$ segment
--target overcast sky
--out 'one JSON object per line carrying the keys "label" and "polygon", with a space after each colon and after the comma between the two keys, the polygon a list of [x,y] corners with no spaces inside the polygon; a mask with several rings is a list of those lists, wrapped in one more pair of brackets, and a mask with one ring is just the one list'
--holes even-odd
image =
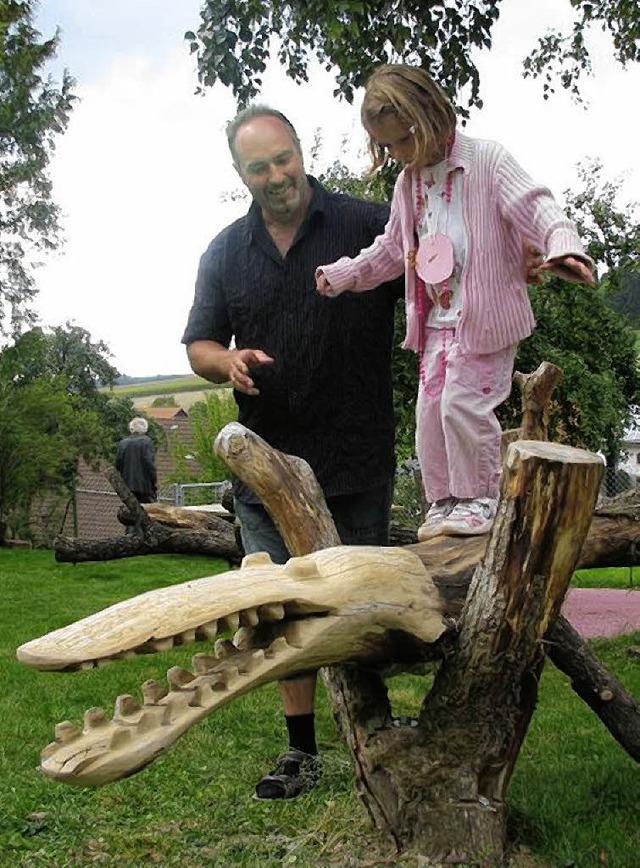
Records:
{"label": "overcast sky", "polygon": [[[62,207],[67,244],[36,273],[40,291],[37,306],[42,326],[72,321],[109,345],[115,366],[130,377],[190,372],[180,340],[191,304],[198,259],[212,237],[246,210],[248,203],[234,195],[242,189],[230,164],[223,127],[236,111],[232,95],[219,85],[204,97],[195,96],[196,71],[182,34],[198,25],[201,0],[45,0],[39,13],[38,26],[47,37],[59,26],[62,40],[57,61],[77,78],[78,103],[51,165],[55,200]],[[570,0],[506,0],[493,34],[493,49],[478,56],[484,109],[473,113],[466,132],[502,142],[534,178],[548,184],[559,199],[567,188],[577,188],[576,164],[590,157],[602,159],[608,179],[624,175],[624,198],[640,202],[640,175],[637,164],[639,126],[635,107],[640,86],[640,66],[623,72],[611,59],[611,44],[599,34],[594,35],[595,76],[583,85],[589,109],[573,105],[564,92],[544,102],[541,82],[521,78],[521,62],[547,27],[570,23]],[[297,88],[274,66],[267,73],[261,100],[285,111],[297,128],[307,155],[307,169],[320,170],[340,156],[345,136],[351,142],[348,159],[354,169],[365,167],[364,140],[358,118],[359,98],[353,107],[332,97],[334,82],[326,72],[314,70],[309,85]],[[319,128],[324,145],[318,164],[311,166],[307,153]]]}

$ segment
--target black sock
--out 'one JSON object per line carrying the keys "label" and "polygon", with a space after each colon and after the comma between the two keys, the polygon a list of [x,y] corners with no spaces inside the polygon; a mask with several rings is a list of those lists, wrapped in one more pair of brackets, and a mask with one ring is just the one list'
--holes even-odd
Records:
{"label": "black sock", "polygon": [[295,715],[291,716],[285,715],[285,720],[288,732],[290,747],[312,755],[318,754],[315,736],[315,716],[313,712],[309,714]]}

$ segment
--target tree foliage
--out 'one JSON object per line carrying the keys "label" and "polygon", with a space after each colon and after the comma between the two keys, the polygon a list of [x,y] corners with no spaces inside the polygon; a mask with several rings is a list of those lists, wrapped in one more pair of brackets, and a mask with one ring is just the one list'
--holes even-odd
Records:
{"label": "tree foliage", "polygon": [[0,524],[0,542],[4,537],[7,524],[19,517],[26,521],[33,499],[44,492],[71,495],[75,485],[79,457],[91,464],[101,458],[111,459],[116,441],[126,433],[128,422],[135,413],[130,399],[116,399],[109,392],[101,391],[100,385],[112,385],[119,373],[108,361],[108,348],[101,342],[93,342],[90,335],[80,327],[68,325],[47,331],[37,328],[27,331],[0,353]]}
{"label": "tree foliage", "polygon": [[470,87],[469,105],[480,105],[478,72],[469,55],[472,48],[491,46],[491,29],[499,13],[499,0],[460,0],[456,2],[431,2],[426,10],[424,0],[337,0],[312,0],[302,3],[279,0],[206,0],[201,11],[202,21],[196,33],[190,31],[184,34],[197,58],[201,86],[208,87],[219,81],[232,88],[240,104],[245,105],[260,92],[263,71],[274,47],[279,62],[295,82],[307,82],[309,61],[315,57],[329,70],[336,68],[337,90],[352,102],[355,89],[363,85],[375,64],[402,60],[426,67],[452,96],[466,86]]}
{"label": "tree foliage", "polygon": [[192,425],[193,443],[188,446],[178,438],[169,442],[174,469],[168,480],[178,482],[220,482],[229,478],[230,474],[228,466],[213,450],[212,445],[218,433],[226,424],[237,420],[237,407],[230,390],[224,389],[215,389],[205,394],[204,398],[194,403],[189,410],[189,417]]}
{"label": "tree foliage", "polygon": [[622,179],[611,181],[605,178],[601,160],[590,160],[578,166],[578,178],[581,188],[578,192],[565,190],[565,211],[577,225],[579,233],[591,256],[598,265],[602,287],[608,292],[614,293],[619,290],[621,277],[628,273],[640,273],[640,214],[638,204],[634,203],[624,206],[618,204],[623,183]]}
{"label": "tree foliage", "polygon": [[31,0],[0,0],[0,334],[17,333],[20,326],[34,322],[30,306],[36,292],[33,270],[39,252],[54,249],[60,245],[59,210],[52,200],[48,168],[56,137],[66,128],[74,99],[72,93],[73,79],[65,72],[59,85],[43,73],[43,68],[55,56],[58,45],[58,34],[43,41],[33,25],[35,3]]}
{"label": "tree foliage", "polygon": [[[380,63],[406,62],[424,67],[455,98],[465,87],[468,106],[481,106],[479,73],[471,55],[473,50],[491,47],[492,34],[503,0],[337,0],[308,0],[304,3],[284,0],[204,0],[198,30],[184,34],[197,58],[200,86],[205,89],[219,81],[231,88],[241,107],[260,94],[263,73],[272,54],[296,83],[307,82],[310,61],[315,58],[328,70],[335,70],[337,91],[352,103],[355,89],[362,86],[374,66]],[[640,60],[640,6],[633,0],[564,0],[572,6],[574,19],[571,33],[547,32],[523,64],[523,75],[542,78],[545,98],[554,92],[556,81],[578,98],[580,75],[592,71],[587,32],[596,26],[612,34],[615,58],[623,65]],[[464,117],[468,109],[461,104],[460,111]]]}
{"label": "tree foliage", "polygon": [[628,63],[640,61],[640,5],[634,0],[571,0],[574,16],[573,26],[568,34],[552,30],[539,39],[538,45],[524,61],[524,76],[543,77],[544,98],[555,92],[557,80],[577,101],[582,102],[579,82],[583,74],[592,72],[591,56],[589,52],[587,34],[590,27],[597,27],[611,35],[614,48],[614,57],[624,68]]}

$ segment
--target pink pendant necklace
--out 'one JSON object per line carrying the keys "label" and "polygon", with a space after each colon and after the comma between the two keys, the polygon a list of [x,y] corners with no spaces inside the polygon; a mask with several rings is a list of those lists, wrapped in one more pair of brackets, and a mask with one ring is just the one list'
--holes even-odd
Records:
{"label": "pink pendant necklace", "polygon": [[[423,284],[433,285],[436,296],[436,302],[446,309],[450,308],[450,290],[449,281],[454,269],[454,254],[453,245],[450,238],[441,232],[435,232],[420,240],[415,255],[415,267],[417,279]],[[421,226],[424,212],[424,201],[421,175],[416,172],[416,226]],[[446,207],[451,203],[453,180],[453,171],[447,171],[445,186],[442,196]],[[439,290],[436,285],[441,285]]]}

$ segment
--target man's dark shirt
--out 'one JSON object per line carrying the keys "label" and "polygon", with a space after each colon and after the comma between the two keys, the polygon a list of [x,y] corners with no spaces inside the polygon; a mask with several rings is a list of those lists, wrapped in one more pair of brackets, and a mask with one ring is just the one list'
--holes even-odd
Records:
{"label": "man's dark shirt", "polygon": [[[233,392],[239,408],[239,421],[280,451],[303,458],[311,465],[326,496],[364,492],[389,481],[394,471],[394,419],[392,403],[391,366],[394,308],[404,289],[400,280],[365,293],[347,292],[335,299],[322,298],[315,290],[315,268],[345,255],[352,256],[371,244],[387,223],[388,207],[329,192],[311,177],[313,195],[307,216],[284,259],[265,228],[259,207],[254,202],[247,215],[230,225],[213,240],[201,259],[193,305],[182,341],[187,344],[204,338],[228,346],[235,335],[235,347],[261,349],[276,360],[272,364],[250,370],[260,395],[254,396]],[[257,502],[257,497],[236,479],[233,493],[245,502]]]}

